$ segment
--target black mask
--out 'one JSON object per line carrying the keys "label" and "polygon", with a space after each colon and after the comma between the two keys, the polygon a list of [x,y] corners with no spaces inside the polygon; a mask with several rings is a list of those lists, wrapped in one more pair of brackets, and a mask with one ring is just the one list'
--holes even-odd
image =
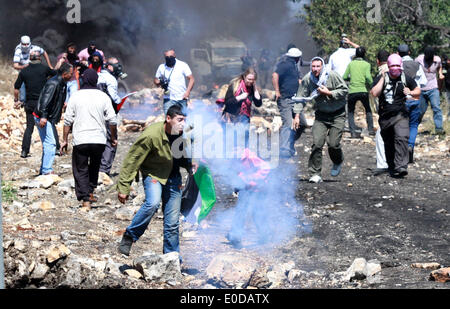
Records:
{"label": "black mask", "polygon": [[90,56],[91,55],[96,51],[96,47],[93,47],[93,49],[90,45],[88,48],[88,52]]}
{"label": "black mask", "polygon": [[69,53],[68,51],[67,55],[68,61],[71,63],[73,63],[78,60],[78,57],[76,53]]}
{"label": "black mask", "polygon": [[165,57],[167,67],[174,67],[176,62],[176,58],[172,56],[168,57]]}
{"label": "black mask", "polygon": [[101,67],[102,64],[101,61],[93,61],[92,64],[93,68],[98,69],[100,67]]}

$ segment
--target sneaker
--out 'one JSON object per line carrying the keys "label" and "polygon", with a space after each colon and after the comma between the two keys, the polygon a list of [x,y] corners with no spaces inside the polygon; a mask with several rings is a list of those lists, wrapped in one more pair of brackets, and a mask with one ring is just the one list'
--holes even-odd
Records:
{"label": "sneaker", "polygon": [[376,136],[376,131],[372,130],[369,130],[369,135],[372,136]]}
{"label": "sneaker", "polygon": [[447,133],[442,129],[435,129],[435,134],[438,135],[444,135]]}
{"label": "sneaker", "polygon": [[129,256],[131,249],[132,243],[133,245],[133,240],[131,236],[130,236],[126,233],[125,232],[119,246],[119,252],[127,256]]}
{"label": "sneaker", "polygon": [[309,180],[310,183],[318,183],[322,182],[322,179],[320,175],[316,175],[312,176]]}
{"label": "sneaker", "polygon": [[21,156],[19,157],[23,158],[27,158],[28,157],[28,153],[26,151],[22,151],[21,154]]}
{"label": "sneaker", "polygon": [[342,163],[340,164],[333,164],[331,171],[331,176],[336,177],[340,174],[342,167]]}
{"label": "sneaker", "polygon": [[389,171],[389,169],[387,168],[376,168],[373,172],[373,176],[378,176],[382,174],[390,172]]}

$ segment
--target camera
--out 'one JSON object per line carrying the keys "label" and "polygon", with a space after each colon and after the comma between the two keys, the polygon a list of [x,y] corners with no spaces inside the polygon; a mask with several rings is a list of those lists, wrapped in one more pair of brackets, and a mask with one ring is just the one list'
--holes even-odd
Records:
{"label": "camera", "polygon": [[162,76],[159,78],[160,82],[160,86],[166,91],[168,91],[169,83],[168,79],[163,76]]}

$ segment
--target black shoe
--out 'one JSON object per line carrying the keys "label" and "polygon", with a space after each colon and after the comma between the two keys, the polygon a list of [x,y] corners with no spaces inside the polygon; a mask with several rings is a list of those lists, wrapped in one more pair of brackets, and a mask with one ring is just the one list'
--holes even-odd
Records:
{"label": "black shoe", "polygon": [[376,136],[376,131],[372,130],[370,130],[369,133],[370,136]]}
{"label": "black shoe", "polygon": [[351,138],[359,138],[357,139],[361,138],[361,133],[353,132],[351,132]]}
{"label": "black shoe", "polygon": [[402,178],[408,175],[407,169],[405,168],[400,168],[396,170],[391,173],[391,176],[395,178]]}
{"label": "black shoe", "polygon": [[133,241],[132,237],[125,233],[124,235],[123,233],[123,237],[119,246],[119,252],[127,256],[129,256],[133,242]]}
{"label": "black shoe", "polygon": [[442,135],[442,136],[446,135],[446,132],[442,129],[436,129],[435,132],[436,135]]}
{"label": "black shoe", "polygon": [[387,173],[390,171],[386,168],[376,168],[373,172],[373,176],[378,176],[385,173]]}
{"label": "black shoe", "polygon": [[22,151],[21,154],[21,156],[19,157],[23,158],[27,158],[28,157],[28,153],[24,151]]}
{"label": "black shoe", "polygon": [[414,150],[413,148],[409,146],[408,148],[409,158],[409,164],[413,164],[414,162],[414,157],[413,159],[414,154]]}

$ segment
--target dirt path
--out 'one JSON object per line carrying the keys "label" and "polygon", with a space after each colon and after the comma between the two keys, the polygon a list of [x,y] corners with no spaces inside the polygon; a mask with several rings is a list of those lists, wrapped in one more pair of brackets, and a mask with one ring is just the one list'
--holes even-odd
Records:
{"label": "dirt path", "polygon": [[[181,250],[184,262],[182,269],[183,279],[179,284],[155,283],[131,278],[114,271],[106,272],[93,266],[82,268],[82,279],[77,287],[86,288],[116,287],[123,288],[212,288],[206,274],[206,268],[214,257],[222,253],[251,258],[258,264],[258,272],[263,273],[277,265],[291,262],[304,273],[297,280],[280,282],[279,288],[339,288],[343,287],[372,288],[448,288],[448,284],[429,281],[430,270],[412,268],[410,264],[418,262],[436,262],[444,266],[450,266],[449,246],[450,232],[449,185],[450,165],[448,143],[430,135],[419,135],[416,163],[410,166],[406,179],[393,179],[386,175],[373,176],[369,168],[375,168],[375,148],[372,139],[356,140],[348,139],[346,133],[343,142],[345,165],[341,175],[333,180],[329,175],[331,162],[324,154],[324,182],[320,184],[308,184],[306,173],[312,134],[308,129],[297,144],[298,162],[289,168],[298,168],[297,176],[287,181],[298,182],[296,198],[313,228],[309,235],[299,230],[295,237],[277,246],[248,244],[241,250],[233,249],[224,238],[228,227],[216,224],[216,218],[225,209],[231,209],[236,201],[230,194],[230,188],[221,186],[220,177],[216,179],[218,202],[207,220],[209,227],[194,232],[185,230],[186,224],[181,229]],[[125,206],[119,204],[113,186],[100,186],[98,190],[99,200],[98,207],[87,213],[80,210],[72,189],[65,193],[55,185],[48,189],[18,189],[16,202],[3,201],[5,262],[7,287],[58,287],[70,268],[61,261],[51,267],[43,278],[33,279],[30,270],[33,264],[45,263],[45,256],[51,246],[65,244],[73,256],[82,257],[87,260],[114,265],[131,265],[133,260],[149,250],[162,255],[162,213],[157,214],[144,235],[133,247],[131,256],[127,259],[116,251],[123,231],[129,223],[133,212],[137,210],[143,197],[142,184],[135,185],[136,197]],[[40,160],[40,152],[25,160],[14,153],[2,152],[0,156],[3,180],[17,188],[21,183],[33,180],[37,174]],[[354,260],[361,257],[367,260],[378,260],[382,267],[378,280],[371,283],[365,280],[347,282],[337,279],[336,274],[347,270]],[[120,165],[128,149],[140,133],[127,133],[120,136],[120,144],[113,171],[113,182],[117,179]],[[72,178],[70,156],[56,157],[56,172],[64,181]],[[51,201],[55,207],[45,211],[35,202]],[[30,226],[21,227],[20,220],[28,220]],[[442,151],[435,151],[438,145],[448,146]]]}

